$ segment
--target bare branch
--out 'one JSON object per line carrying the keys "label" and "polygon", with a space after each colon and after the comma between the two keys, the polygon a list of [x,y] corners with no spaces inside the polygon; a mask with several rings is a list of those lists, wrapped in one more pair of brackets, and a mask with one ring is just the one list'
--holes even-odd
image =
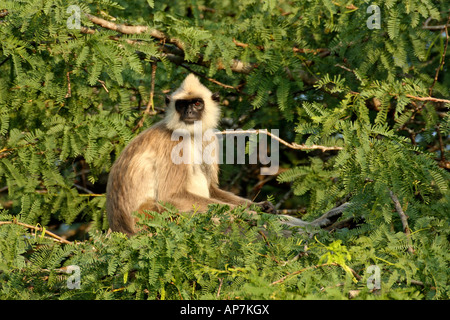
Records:
{"label": "bare branch", "polygon": [[425,22],[423,26],[422,25],[422,29],[433,30],[441,30],[450,26],[449,21],[444,25],[440,25],[432,26],[428,25],[429,23],[432,19],[430,16]]}
{"label": "bare branch", "polygon": [[309,145],[293,143],[286,142],[286,141],[271,133],[266,130],[262,130],[258,129],[257,130],[227,131],[216,132],[218,133],[216,134],[250,134],[248,133],[260,134],[262,133],[267,135],[282,143],[284,145],[292,149],[303,150],[322,150],[323,152],[327,151],[342,150],[345,148],[337,146],[333,146],[327,147],[329,146],[313,145]]}
{"label": "bare branch", "polygon": [[[98,17],[94,16],[90,14],[86,13],[87,18],[93,23],[102,27],[108,29],[124,34],[135,34],[148,33],[153,37],[166,43],[171,43],[175,45],[183,51],[184,45],[179,39],[171,38],[167,37],[164,33],[156,29],[150,28],[147,26],[130,26],[117,24]],[[90,31],[86,33],[91,33]]]}
{"label": "bare branch", "polygon": [[[414,96],[410,94],[405,94],[405,96],[411,99],[421,101],[430,101],[437,102],[450,103],[450,100],[442,99],[431,97],[420,97]],[[353,91],[352,91],[348,92],[354,95],[358,95],[361,93]],[[395,94],[389,93],[389,95],[393,96],[397,96],[399,94]]]}
{"label": "bare branch", "polygon": [[418,97],[408,94],[406,94],[406,97],[416,100],[423,101],[430,101],[437,102],[450,103],[450,100],[442,99],[431,97]]}
{"label": "bare branch", "polygon": [[[410,234],[411,234],[409,226],[407,221],[408,217],[404,212],[399,201],[397,196],[391,191],[388,192],[390,192],[390,196],[393,202],[397,212],[399,214],[402,224],[404,233],[405,233],[408,239],[410,239]],[[410,244],[408,250],[410,253],[414,253],[414,248],[413,250],[412,244]]]}
{"label": "bare branch", "polygon": [[104,81],[100,80],[97,80],[102,86],[107,93],[109,93],[109,91],[106,86]]}
{"label": "bare branch", "polygon": [[223,285],[223,278],[218,278],[219,280],[219,286],[218,291],[216,296],[218,297],[216,298],[219,298],[222,285]]}
{"label": "bare branch", "polygon": [[27,228],[35,230],[40,232],[44,232],[44,233],[52,238],[56,241],[67,244],[71,244],[72,242],[69,241],[60,237],[57,235],[49,231],[44,228],[35,226],[20,222],[15,219],[12,221],[0,221],[0,226],[3,225],[10,224],[14,224],[26,227]]}
{"label": "bare branch", "polygon": [[[102,18],[97,17],[90,14],[86,13],[86,17],[93,23],[105,28],[125,34],[134,34],[147,33],[149,29],[147,26],[135,26],[119,25],[115,23],[106,20]],[[164,35],[158,32],[154,34],[158,37],[164,37]]]}
{"label": "bare branch", "polygon": [[[277,213],[279,213],[281,205],[290,197],[294,190],[292,187],[291,187],[283,196],[278,203],[274,206],[275,210],[277,210]],[[297,212],[300,210],[294,210]],[[284,211],[283,213],[285,213]]]}

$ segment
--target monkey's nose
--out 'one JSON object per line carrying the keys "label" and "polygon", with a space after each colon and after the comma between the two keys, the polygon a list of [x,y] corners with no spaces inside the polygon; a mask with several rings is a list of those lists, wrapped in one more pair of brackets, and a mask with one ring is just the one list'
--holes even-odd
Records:
{"label": "monkey's nose", "polygon": [[185,115],[185,116],[190,117],[194,117],[196,114],[196,112],[191,108],[190,108],[186,110]]}

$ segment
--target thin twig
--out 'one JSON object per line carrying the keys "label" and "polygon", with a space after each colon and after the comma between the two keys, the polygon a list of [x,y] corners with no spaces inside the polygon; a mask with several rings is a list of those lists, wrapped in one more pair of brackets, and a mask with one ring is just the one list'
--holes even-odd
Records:
{"label": "thin twig", "polygon": [[106,86],[104,81],[100,80],[97,80],[102,86],[107,93],[109,93],[109,91]]}
{"label": "thin twig", "polygon": [[448,25],[450,21],[450,13],[447,20],[447,21],[444,27],[446,35],[446,41],[442,56],[441,57],[441,62],[437,68],[436,71],[433,83],[429,89],[429,93],[430,97],[432,95],[432,91],[434,86],[437,81],[440,70],[442,69],[445,62],[445,58],[447,50],[449,39],[448,29]]}
{"label": "thin twig", "polygon": [[405,95],[405,96],[412,99],[422,101],[428,101],[439,102],[450,103],[450,100],[434,98],[435,97],[418,97],[408,94]]}
{"label": "thin twig", "polygon": [[80,185],[74,183],[73,185],[78,189],[86,193],[84,194],[78,194],[78,196],[91,197],[102,197],[106,195],[104,194],[97,194],[90,190]]}
{"label": "thin twig", "polygon": [[151,108],[154,113],[154,94],[155,82],[156,74],[157,64],[154,60],[151,63],[152,68],[151,79],[151,87],[149,96],[149,100],[140,120],[137,125],[133,128],[133,132],[137,130],[138,128],[142,127],[145,120],[146,116],[151,114],[150,110]]}
{"label": "thin twig", "polygon": [[0,67],[9,60],[11,56],[9,56],[1,62],[0,63]]}
{"label": "thin twig", "polygon": [[67,98],[71,97],[71,87],[70,76],[70,72],[69,70],[66,74],[68,83],[68,90],[65,96],[65,98]]}
{"label": "thin twig", "polygon": [[324,263],[324,264],[307,267],[300,270],[295,271],[291,273],[290,273],[276,281],[272,282],[271,285],[273,285],[278,284],[283,282],[290,277],[297,275],[311,269],[314,269],[327,266],[340,266],[336,263]]}
{"label": "thin twig", "polygon": [[266,246],[271,246],[270,242],[269,242],[267,237],[262,230],[259,230],[258,232],[262,237],[266,243],[268,245]]}
{"label": "thin twig", "polygon": [[339,64],[335,64],[335,66],[345,70],[352,73],[356,75],[356,72],[353,70],[343,65]]}
{"label": "thin twig", "polygon": [[[411,99],[421,101],[430,101],[437,102],[450,103],[450,100],[442,99],[431,97],[420,97],[414,96],[410,94],[405,94],[405,96]],[[360,94],[359,92],[351,91],[349,93],[354,95],[358,95]],[[389,93],[389,95],[393,96],[397,96],[399,94],[395,94]]]}
{"label": "thin twig", "polygon": [[232,89],[238,91],[238,88],[220,82],[212,78],[208,77],[201,73],[197,72],[191,68],[184,64],[181,64],[179,65],[192,73],[193,73],[209,81],[227,89]]}
{"label": "thin twig", "polygon": [[437,125],[436,129],[438,137],[440,153],[440,159],[442,163],[445,163],[446,159],[445,158],[445,153],[443,140],[440,128],[441,128],[441,124]]}
{"label": "thin twig", "polygon": [[271,133],[266,130],[258,129],[254,130],[245,130],[229,131],[225,131],[217,132],[217,134],[260,134],[262,133],[267,135],[282,143],[284,145],[292,149],[303,150],[322,150],[323,152],[328,151],[338,150],[342,150],[345,148],[337,146],[333,146],[327,147],[329,146],[315,145],[309,145],[293,143],[286,142],[286,141]]}
{"label": "thin twig", "polygon": [[444,25],[440,25],[430,26],[428,25],[429,23],[432,19],[430,16],[425,22],[423,26],[422,25],[422,29],[435,30],[441,30],[449,26],[450,26],[449,21]]}
{"label": "thin twig", "polygon": [[283,196],[279,201],[274,207],[276,210],[280,210],[279,209],[284,202],[290,197],[293,192],[293,188],[290,188]]}
{"label": "thin twig", "polygon": [[223,283],[223,279],[222,278],[218,278],[219,282],[219,286],[217,294],[217,298],[219,298],[221,289]]}
{"label": "thin twig", "polygon": [[157,65],[156,62],[152,62],[151,65],[152,69],[151,76],[151,88],[149,98],[145,112],[145,113],[149,114],[151,108],[154,112],[154,95],[155,81]]}
{"label": "thin twig", "polygon": [[[410,234],[411,234],[409,226],[407,221],[408,217],[404,212],[399,201],[398,197],[391,191],[388,192],[390,192],[390,196],[393,202],[397,212],[399,215],[402,223],[403,229],[404,232],[409,240],[410,242]],[[408,250],[410,253],[414,253],[414,250],[411,243],[410,244]]]}
{"label": "thin twig", "polygon": [[279,214],[284,214],[291,215],[300,214],[302,215],[306,213],[305,209],[278,209],[276,213]]}
{"label": "thin twig", "polygon": [[56,241],[67,244],[71,244],[73,242],[67,241],[69,240],[64,239],[57,235],[41,227],[35,226],[20,222],[15,219],[11,220],[13,221],[0,221],[0,225],[13,224],[19,225],[31,229],[41,232],[45,232],[44,233],[52,238]]}

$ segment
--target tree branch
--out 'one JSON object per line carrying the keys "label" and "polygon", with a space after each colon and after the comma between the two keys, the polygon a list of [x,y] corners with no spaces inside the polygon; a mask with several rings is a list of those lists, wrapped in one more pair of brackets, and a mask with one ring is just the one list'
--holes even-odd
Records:
{"label": "tree branch", "polygon": [[[184,57],[184,43],[180,40],[176,38],[170,38],[162,32],[156,29],[152,29],[146,26],[132,26],[120,25],[92,15],[90,14],[85,14],[91,22],[104,28],[124,34],[136,34],[147,33],[154,38],[159,40],[163,43],[161,49],[164,53],[164,56],[170,61],[176,64],[180,65],[185,62]],[[242,73],[249,73],[256,65],[248,63],[245,63],[237,59],[233,59],[229,67],[233,72]],[[198,57],[198,61],[194,63],[197,64],[208,67],[210,63],[203,60],[203,55],[199,54]],[[95,30],[89,29],[85,27],[81,27],[81,32],[91,34],[95,33]],[[217,68],[219,70],[225,69],[225,65],[219,61]],[[131,44],[141,44],[137,41],[127,39],[127,42]],[[173,44],[177,48],[172,48],[166,44]],[[119,40],[119,37],[113,37],[112,40]]]}
{"label": "tree branch", "polygon": [[[176,38],[170,38],[163,32],[156,29],[152,29],[146,26],[134,26],[120,25],[92,15],[90,14],[86,14],[87,18],[93,23],[102,27],[108,29],[124,34],[133,34],[148,33],[154,38],[160,40],[162,43],[162,49],[165,53],[165,57],[170,61],[176,64],[181,65],[185,62],[184,57],[184,50],[185,46],[183,42]],[[247,74],[257,67],[257,64],[243,62],[237,59],[233,59],[229,67],[234,72]],[[328,56],[331,52],[327,49],[322,48],[316,49],[299,49],[294,47],[292,52],[309,53],[317,54],[321,57]],[[310,75],[305,72],[300,72],[300,76],[304,82],[308,84],[315,83],[317,79],[312,80]],[[203,60],[203,55],[199,54],[196,64],[208,67],[210,63]],[[96,31],[82,26],[81,32],[92,34]],[[237,46],[245,48],[250,45],[239,42],[234,39],[232,40]],[[226,68],[224,64],[219,61],[217,67],[218,70],[222,70]],[[177,47],[175,51],[166,45],[168,43],[172,44]],[[262,46],[257,48],[261,50],[265,50]]]}
{"label": "tree branch", "polygon": [[422,101],[430,101],[437,102],[450,103],[450,100],[442,99],[431,97],[419,97],[408,94],[405,95],[405,96],[412,99]]}
{"label": "tree branch", "polygon": [[166,43],[171,43],[175,45],[182,50],[184,49],[184,45],[179,39],[171,38],[167,37],[164,33],[156,29],[149,28],[148,26],[134,26],[120,25],[106,20],[87,13],[86,12],[86,17],[93,23],[107,29],[111,30],[116,31],[123,34],[135,34],[148,33],[153,37]]}
{"label": "tree branch", "polygon": [[449,21],[444,25],[440,25],[432,26],[428,25],[429,23],[432,19],[430,16],[425,22],[423,26],[422,25],[422,29],[435,30],[441,30],[450,26]]}
{"label": "tree branch", "polygon": [[447,28],[450,21],[450,13],[447,20],[447,21],[444,27],[446,35],[446,41],[442,56],[441,57],[441,61],[439,65],[436,70],[435,76],[432,84],[430,88],[429,89],[429,96],[433,95],[432,94],[432,91],[434,86],[437,81],[440,70],[442,69],[445,62],[445,58],[447,50],[449,39],[448,28]]}
{"label": "tree branch", "polygon": [[151,66],[152,66],[151,81],[151,88],[149,96],[149,100],[147,104],[146,109],[143,113],[142,117],[138,123],[133,129],[133,133],[135,131],[142,126],[145,120],[146,115],[150,115],[151,114],[150,110],[151,108],[154,113],[154,95],[155,81],[157,65],[156,62],[152,61]]}
{"label": "tree branch", "polygon": [[35,226],[20,222],[15,219],[12,220],[14,221],[0,221],[0,226],[3,225],[10,224],[14,224],[26,227],[27,228],[42,232],[42,231],[47,235],[54,239],[56,241],[67,244],[71,244],[72,242],[69,241],[60,237],[57,235],[43,228]]}
{"label": "tree branch", "polygon": [[260,134],[262,133],[267,135],[282,143],[284,145],[292,149],[303,150],[322,150],[323,152],[327,151],[342,150],[345,148],[337,146],[333,146],[327,147],[329,146],[315,145],[309,145],[293,143],[286,142],[286,141],[271,133],[266,130],[263,130],[257,129],[255,130],[229,131],[225,131],[217,132],[217,134],[250,134],[248,133]]}
{"label": "tree branch", "polygon": [[[442,99],[431,97],[420,97],[414,96],[410,94],[405,94],[405,96],[411,99],[421,101],[430,101],[437,102],[450,103],[450,100]],[[360,94],[359,92],[351,91],[349,92],[354,95],[358,95]],[[397,94],[388,93],[392,96],[397,96]]]}
{"label": "tree branch", "polygon": [[[410,234],[411,234],[409,226],[407,221],[408,217],[404,212],[399,201],[397,196],[391,191],[388,192],[390,192],[390,196],[392,200],[394,203],[396,210],[400,217],[402,223],[403,229],[404,232],[409,240],[410,241]],[[408,249],[409,253],[414,253],[414,250],[411,243],[410,243]]]}

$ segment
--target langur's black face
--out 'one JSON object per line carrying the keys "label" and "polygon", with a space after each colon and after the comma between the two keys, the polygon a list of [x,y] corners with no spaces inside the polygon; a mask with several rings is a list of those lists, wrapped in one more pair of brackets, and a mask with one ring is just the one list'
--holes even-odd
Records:
{"label": "langur's black face", "polygon": [[[187,124],[192,124],[196,121],[201,120],[205,107],[205,103],[203,99],[199,97],[195,98],[175,100],[175,108],[177,112],[180,116],[180,120]],[[217,104],[220,100],[220,96],[218,92],[211,94],[211,100]],[[167,107],[170,103],[172,98],[169,96],[165,96],[165,100]],[[218,106],[208,106],[216,108]]]}
{"label": "langur's black face", "polygon": [[185,122],[187,124],[192,124],[196,121],[201,120],[203,112],[205,107],[203,99],[199,98],[195,98],[191,99],[175,100],[175,106],[176,110],[180,115],[180,120]]}

